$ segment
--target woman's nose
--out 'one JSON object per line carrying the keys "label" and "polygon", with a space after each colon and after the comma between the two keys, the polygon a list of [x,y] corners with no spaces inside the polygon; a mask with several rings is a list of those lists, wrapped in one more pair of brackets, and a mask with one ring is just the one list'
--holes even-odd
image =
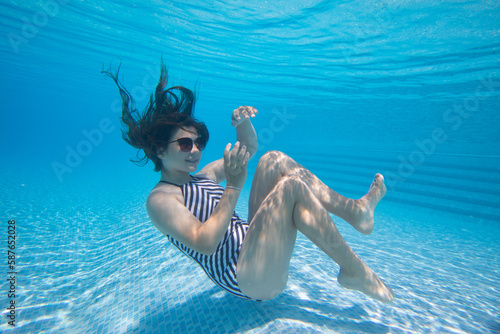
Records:
{"label": "woman's nose", "polygon": [[192,148],[190,152],[192,153],[201,152],[198,148],[196,144],[193,143],[193,144]]}

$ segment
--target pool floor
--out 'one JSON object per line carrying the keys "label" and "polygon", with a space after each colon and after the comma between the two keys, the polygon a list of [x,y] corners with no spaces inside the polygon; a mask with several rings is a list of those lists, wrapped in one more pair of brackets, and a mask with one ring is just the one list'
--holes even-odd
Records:
{"label": "pool floor", "polygon": [[[15,218],[18,229],[18,243],[17,320],[14,329],[5,322],[7,310],[2,311],[1,333],[311,333],[493,333],[499,332],[500,225],[496,222],[437,210],[420,208],[395,201],[383,201],[377,209],[375,230],[371,236],[361,235],[345,222],[335,217],[339,230],[358,255],[394,290],[396,298],[392,304],[382,304],[356,292],[343,289],[337,282],[338,266],[302,235],[297,240],[286,290],[275,299],[265,302],[246,301],[232,296],[216,287],[196,264],[177,251],[150,223],[143,207],[148,187],[123,185],[119,193],[97,193],[91,181],[56,185],[50,180],[20,180],[8,172],[3,185],[16,192],[15,200],[4,195],[4,227],[7,219]],[[244,192],[236,210],[244,216],[248,191]],[[8,302],[6,293],[2,293],[2,306]]]}

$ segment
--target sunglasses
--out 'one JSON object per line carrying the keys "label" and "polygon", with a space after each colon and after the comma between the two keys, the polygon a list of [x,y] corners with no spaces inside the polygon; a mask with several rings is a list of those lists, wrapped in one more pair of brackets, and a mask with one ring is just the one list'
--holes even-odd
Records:
{"label": "sunglasses", "polygon": [[206,142],[205,140],[199,137],[194,140],[194,142],[192,138],[184,137],[186,138],[180,138],[176,140],[166,143],[169,144],[176,142],[179,144],[180,148],[183,152],[189,152],[191,151],[193,147],[193,143],[194,143],[199,151],[201,151],[205,148]]}

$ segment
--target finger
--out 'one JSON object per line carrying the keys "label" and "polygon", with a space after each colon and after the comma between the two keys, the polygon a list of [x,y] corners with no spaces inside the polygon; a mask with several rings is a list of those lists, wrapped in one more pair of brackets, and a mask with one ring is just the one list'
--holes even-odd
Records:
{"label": "finger", "polygon": [[242,167],[244,170],[247,166],[249,161],[250,155],[249,151],[248,153],[247,151],[244,156],[244,158],[242,163]]}
{"label": "finger", "polygon": [[241,144],[238,140],[234,145],[233,149],[231,150],[231,154],[233,154],[233,156],[237,154],[240,149]]}
{"label": "finger", "polygon": [[235,126],[239,123],[241,119],[240,112],[239,108],[235,109],[234,108],[231,119],[231,123],[234,127]]}
{"label": "finger", "polygon": [[246,111],[250,118],[251,117],[255,117],[255,114],[258,112],[254,107],[248,106],[246,107]]}
{"label": "finger", "polygon": [[234,167],[237,163],[237,159],[238,153],[240,149],[240,143],[238,140],[234,145],[233,149],[230,151],[229,158],[229,162],[231,167]]}
{"label": "finger", "polygon": [[256,109],[252,107],[252,117],[256,117],[254,116],[258,113],[257,109]]}
{"label": "finger", "polygon": [[247,152],[247,149],[245,145],[242,145],[242,146],[238,153],[238,165],[241,166],[242,166],[245,156]]}
{"label": "finger", "polygon": [[224,158],[224,163],[227,165],[229,162],[229,156],[231,145],[231,143],[228,143],[225,148],[223,156]]}

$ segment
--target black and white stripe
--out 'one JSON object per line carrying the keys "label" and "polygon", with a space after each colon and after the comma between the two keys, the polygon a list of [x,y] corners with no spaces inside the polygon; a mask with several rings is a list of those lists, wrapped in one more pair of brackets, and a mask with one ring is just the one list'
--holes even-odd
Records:
{"label": "black and white stripe", "polygon": [[[237,260],[243,240],[249,227],[248,223],[240,219],[236,212],[234,212],[229,226],[215,253],[209,256],[201,254],[187,247],[168,235],[168,238],[175,246],[185,254],[195,260],[203,269],[212,281],[225,290],[241,298],[250,299],[241,292],[237,284],[236,277],[236,266]],[[180,186],[184,197],[185,206],[203,223],[209,218],[219,201],[225,189],[208,178],[193,178],[191,182]]]}

